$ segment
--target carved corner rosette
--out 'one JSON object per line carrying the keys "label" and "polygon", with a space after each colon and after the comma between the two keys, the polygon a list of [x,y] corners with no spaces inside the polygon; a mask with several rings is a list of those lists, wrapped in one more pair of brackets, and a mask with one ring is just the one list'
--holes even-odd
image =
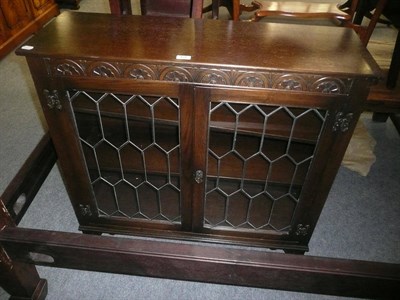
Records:
{"label": "carved corner rosette", "polygon": [[298,224],[297,225],[295,229],[295,235],[298,236],[307,236],[310,232],[310,225]]}
{"label": "carved corner rosette", "polygon": [[90,216],[88,217],[92,216],[92,214],[91,209],[89,205],[85,205],[81,204],[79,206],[80,212],[82,216]]}
{"label": "carved corner rosette", "polygon": [[332,130],[335,132],[341,131],[339,132],[345,132],[349,130],[349,127],[351,122],[353,118],[353,113],[350,113],[338,112],[335,117],[335,119]]}
{"label": "carved corner rosette", "polygon": [[52,91],[45,89],[44,88],[43,93],[46,100],[47,105],[50,109],[54,109],[61,110],[62,108],[62,106],[58,90],[52,90]]}

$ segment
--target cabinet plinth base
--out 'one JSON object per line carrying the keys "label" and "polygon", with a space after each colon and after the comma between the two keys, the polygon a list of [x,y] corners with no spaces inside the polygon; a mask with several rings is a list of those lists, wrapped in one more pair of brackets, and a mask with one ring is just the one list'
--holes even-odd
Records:
{"label": "cabinet plinth base", "polygon": [[[111,235],[120,235],[151,238],[165,240],[170,240],[192,242],[197,242],[237,246],[263,248],[267,251],[272,250],[272,251],[281,250],[286,253],[295,254],[303,254],[309,251],[309,249],[307,245],[296,243],[291,240],[285,240],[283,237],[287,235],[278,235],[276,240],[263,238],[247,238],[236,236],[232,236],[213,234],[189,232],[168,230],[168,231],[160,229],[160,230],[153,229],[135,228],[110,227],[105,224],[103,228],[97,224],[94,226],[79,226],[79,229],[83,234],[104,236]],[[281,236],[283,239],[278,239]]]}

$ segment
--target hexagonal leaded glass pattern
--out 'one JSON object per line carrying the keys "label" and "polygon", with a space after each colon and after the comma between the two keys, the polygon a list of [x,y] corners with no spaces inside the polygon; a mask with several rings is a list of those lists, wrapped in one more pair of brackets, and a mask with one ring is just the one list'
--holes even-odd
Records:
{"label": "hexagonal leaded glass pattern", "polygon": [[237,228],[254,231],[271,230],[282,232],[290,229],[292,221],[310,165],[314,157],[315,148],[326,119],[326,111],[310,108],[292,108],[280,106],[219,102],[210,104],[210,119],[205,206],[204,226],[211,228]]}
{"label": "hexagonal leaded glass pattern", "polygon": [[90,178],[95,194],[99,215],[110,217],[119,217],[133,219],[159,220],[171,223],[181,223],[180,182],[179,178],[180,170],[179,109],[179,100],[169,97],[156,97],[152,96],[89,92],[85,91],[70,91],[69,96],[74,114],[85,159]]}

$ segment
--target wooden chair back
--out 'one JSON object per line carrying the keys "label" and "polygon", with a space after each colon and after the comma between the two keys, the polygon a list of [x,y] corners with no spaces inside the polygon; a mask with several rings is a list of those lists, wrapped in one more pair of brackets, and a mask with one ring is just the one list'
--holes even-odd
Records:
{"label": "wooden chair back", "polygon": [[275,16],[288,18],[309,19],[334,19],[340,22],[352,21],[349,13],[343,11],[338,8],[336,3],[305,2],[303,1],[259,1],[257,0],[252,2],[252,6],[255,10],[253,21],[260,21],[262,18]]}
{"label": "wooden chair back", "polygon": [[[386,5],[388,1],[386,0],[378,0],[376,7],[374,11],[368,24],[368,25],[364,26],[353,22],[349,24],[347,24],[347,26],[352,28],[357,32],[360,37],[361,40],[365,46],[367,45],[372,34]],[[353,11],[352,12],[352,16],[354,21],[356,10],[356,8],[350,8],[355,10]],[[358,2],[358,0],[357,0],[353,0],[351,1]],[[352,5],[353,7],[353,2]]]}
{"label": "wooden chair back", "polygon": [[[200,18],[202,17],[203,4],[203,0],[140,0],[140,4],[141,10],[142,15],[165,16],[185,17]],[[131,0],[109,0],[110,9],[112,14],[121,15],[128,15],[132,14]]]}
{"label": "wooden chair back", "polygon": [[275,16],[288,18],[309,19],[332,19],[337,21],[340,25],[353,28],[358,34],[365,47],[367,45],[369,40],[383,10],[388,0],[378,0],[376,8],[368,25],[360,25],[353,22],[360,0],[352,0],[349,8],[345,11],[339,9],[339,4],[331,3],[308,2],[298,1],[262,1],[254,0],[250,6],[241,5],[241,11],[255,11],[252,21],[258,21],[266,17]]}
{"label": "wooden chair back", "polygon": [[129,0],[109,0],[109,3],[111,14],[120,15],[130,15],[132,14],[131,1]]}

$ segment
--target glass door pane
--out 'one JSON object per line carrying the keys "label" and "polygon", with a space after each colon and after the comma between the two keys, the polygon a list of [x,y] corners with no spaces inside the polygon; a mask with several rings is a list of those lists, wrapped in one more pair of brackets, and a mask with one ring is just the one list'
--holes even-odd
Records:
{"label": "glass door pane", "polygon": [[181,163],[179,105],[178,99],[173,97],[108,93],[101,93],[90,91],[69,91],[69,96],[86,162],[87,169],[94,192],[99,216],[111,218],[120,218],[134,220],[155,220],[172,224],[179,224],[181,220],[181,188],[180,184]]}
{"label": "glass door pane", "polygon": [[313,108],[301,108],[272,105],[232,103],[226,101],[210,102],[209,111],[209,127],[208,131],[209,141],[207,153],[207,176],[204,209],[204,226],[211,229],[226,230],[237,229],[254,232],[288,232],[290,228],[314,154],[318,140],[326,119],[326,111]]}

